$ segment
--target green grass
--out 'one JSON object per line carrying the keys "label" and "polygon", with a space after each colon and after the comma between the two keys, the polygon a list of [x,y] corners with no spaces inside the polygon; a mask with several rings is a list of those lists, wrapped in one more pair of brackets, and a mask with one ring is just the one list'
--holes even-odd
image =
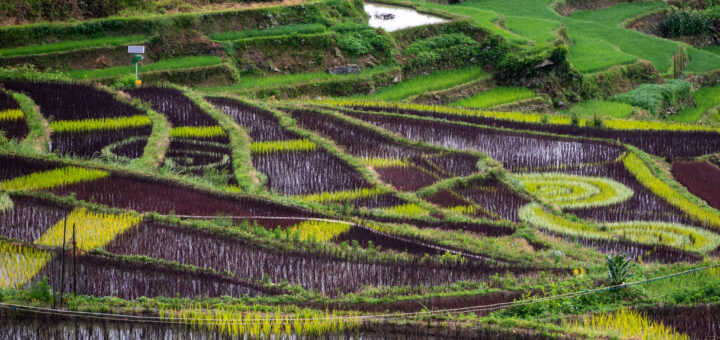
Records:
{"label": "green grass", "polygon": [[[641,59],[649,60],[662,74],[671,71],[673,54],[680,49],[681,43],[648,35],[621,27],[621,22],[668,6],[663,1],[651,1],[620,4],[609,8],[589,11],[577,11],[568,17],[561,16],[550,7],[551,0],[519,0],[507,1],[485,0],[471,0],[463,2],[461,6],[451,5],[430,4],[414,0],[422,7],[438,9],[469,17],[483,27],[488,28],[515,43],[526,44],[530,41],[542,42],[548,40],[559,25],[565,25],[568,35],[574,43],[570,48],[570,59],[573,66],[584,73],[598,72],[617,64],[626,64]],[[699,73],[720,68],[720,56],[707,51],[689,48],[690,63],[685,71]],[[496,24],[504,15],[507,31]]]}
{"label": "green grass", "polygon": [[626,118],[632,115],[635,110],[634,106],[624,103],[596,100],[590,100],[573,105],[567,112],[570,114],[576,114],[580,116],[608,116],[616,118]]}
{"label": "green grass", "polygon": [[479,93],[469,98],[462,99],[451,104],[451,105],[474,108],[490,108],[499,105],[515,102],[519,100],[531,98],[535,97],[535,93],[531,90],[526,88],[512,87],[498,87],[493,89]]}
{"label": "green grass", "polygon": [[238,31],[234,31],[215,33],[210,34],[209,36],[212,40],[221,41],[228,41],[258,37],[277,36],[296,34],[308,34],[321,33],[326,30],[325,26],[320,24],[298,24],[294,25],[279,26],[267,29],[257,29]]}
{"label": "green grass", "polygon": [[505,20],[505,25],[510,31],[519,35],[527,37],[532,40],[537,44],[549,43],[558,39],[558,37],[554,32],[563,25],[559,22],[550,20],[527,17],[515,16],[508,16]]}
{"label": "green grass", "polygon": [[701,118],[706,111],[720,104],[720,85],[716,85],[718,86],[702,88],[696,91],[694,95],[696,106],[687,108],[681,111],[676,115],[668,117],[670,120],[689,123],[694,122]]}
{"label": "green grass", "polygon": [[[141,80],[143,72],[147,72],[165,70],[182,69],[209,66],[222,64],[223,60],[219,57],[211,56],[195,56],[191,57],[176,58],[159,61],[148,65],[140,66],[139,70]],[[136,68],[132,65],[122,66],[99,69],[91,70],[72,70],[67,72],[71,77],[77,79],[86,79],[109,78],[133,74]]]}
{"label": "green grass", "polygon": [[344,75],[333,75],[326,72],[315,72],[287,74],[272,76],[249,76],[241,77],[239,82],[231,86],[211,87],[203,88],[204,92],[211,94],[227,92],[235,92],[249,89],[262,88],[269,88],[280,85],[299,84],[313,82],[320,82],[341,79],[350,79],[364,77],[388,71],[389,67],[379,66],[374,68],[363,70],[358,74]]}
{"label": "green grass", "polygon": [[0,49],[0,57],[6,57],[21,56],[57,52],[61,52],[92,48],[140,43],[149,40],[146,36],[137,35],[135,36],[105,37],[93,39],[72,41],[64,41],[56,43],[26,46],[15,48],[8,48]]}
{"label": "green grass", "polygon": [[359,97],[382,100],[400,100],[427,92],[447,89],[468,82],[487,78],[490,76],[478,66],[475,66],[466,68],[437,71],[427,75],[417,76],[388,87],[382,89],[372,95]]}
{"label": "green grass", "polygon": [[700,50],[707,52],[714,53],[712,54],[720,55],[720,45],[711,45],[704,47]]}

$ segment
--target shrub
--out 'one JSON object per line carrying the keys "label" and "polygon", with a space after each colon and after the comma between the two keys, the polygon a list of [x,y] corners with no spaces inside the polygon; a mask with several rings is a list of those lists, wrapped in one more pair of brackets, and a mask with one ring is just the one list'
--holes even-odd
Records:
{"label": "shrub", "polygon": [[32,300],[44,303],[50,303],[52,295],[51,292],[51,288],[48,282],[48,278],[46,275],[42,280],[35,283],[31,286],[28,292],[28,297]]}
{"label": "shrub", "polygon": [[665,36],[673,37],[706,33],[710,31],[710,20],[708,16],[700,12],[687,10],[672,10],[667,16],[665,20],[661,25],[661,30]]}
{"label": "shrub", "polygon": [[612,100],[644,108],[654,114],[658,114],[663,107],[676,105],[682,99],[692,95],[693,91],[692,84],[683,80],[671,79],[665,84],[643,84],[634,90],[616,95]]}
{"label": "shrub", "polygon": [[391,56],[392,45],[386,37],[379,34],[374,30],[370,29],[366,29],[364,30],[351,30],[341,35],[337,42],[339,48],[348,52],[352,56],[361,56],[370,53],[376,56],[382,55]]}
{"label": "shrub", "polygon": [[27,64],[14,67],[4,67],[0,68],[0,79],[8,79],[30,81],[59,81],[70,80],[70,77],[65,73],[58,71],[38,71],[34,65]]}
{"label": "shrub", "polygon": [[419,53],[441,49],[459,45],[468,45],[477,44],[474,40],[466,35],[459,33],[453,34],[443,34],[416,42],[407,47],[402,53],[406,55],[418,55]]}

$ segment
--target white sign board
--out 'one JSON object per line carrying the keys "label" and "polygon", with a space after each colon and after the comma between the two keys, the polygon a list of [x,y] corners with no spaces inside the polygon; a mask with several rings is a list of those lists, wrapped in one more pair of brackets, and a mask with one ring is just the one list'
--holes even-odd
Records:
{"label": "white sign board", "polygon": [[133,54],[143,54],[145,49],[145,46],[128,46],[128,53]]}

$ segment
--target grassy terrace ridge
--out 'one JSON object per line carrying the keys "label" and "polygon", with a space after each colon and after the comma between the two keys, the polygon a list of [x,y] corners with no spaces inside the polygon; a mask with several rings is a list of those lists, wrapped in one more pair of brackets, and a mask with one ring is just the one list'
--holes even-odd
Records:
{"label": "grassy terrace ridge", "polygon": [[380,89],[374,94],[362,96],[357,96],[357,98],[364,98],[378,100],[401,100],[413,97],[428,92],[448,89],[468,82],[486,79],[491,76],[478,66],[473,66],[464,68],[447,70],[436,71],[426,75],[421,75],[406,79],[396,84]]}
{"label": "grassy terrace ridge", "polygon": [[137,35],[131,36],[111,36],[84,40],[64,41],[60,42],[25,46],[21,47],[0,49],[0,57],[11,57],[50,53],[73,51],[78,50],[102,47],[126,45],[131,44],[139,44],[149,40],[149,36]]}
{"label": "grassy terrace ridge", "polygon": [[231,41],[259,37],[280,36],[294,34],[310,34],[321,33],[325,31],[326,27],[320,24],[293,24],[291,25],[279,26],[266,29],[257,29],[212,33],[207,36],[216,41]]}
{"label": "grassy terrace ridge", "polygon": [[[168,70],[186,69],[219,65],[223,63],[222,58],[214,56],[192,56],[190,57],[185,57],[169,59],[164,60],[145,65],[139,67],[139,73],[148,72]],[[111,78],[130,75],[134,74],[135,70],[135,65],[122,66],[91,70],[71,70],[67,72],[71,78],[78,79],[96,79]]]}
{"label": "grassy terrace ridge", "polygon": [[208,94],[235,93],[242,93],[243,91],[262,88],[270,88],[274,87],[323,82],[337,80],[356,80],[377,74],[384,73],[393,69],[385,66],[378,66],[373,68],[362,70],[359,74],[340,75],[336,75],[325,72],[314,72],[287,74],[263,76],[252,76],[254,75],[241,76],[239,81],[235,84],[229,86],[209,87],[198,88],[198,90]]}
{"label": "grassy terrace ridge", "polygon": [[491,108],[495,106],[516,102],[520,100],[533,98],[537,95],[531,90],[526,88],[512,87],[499,87],[478,93],[471,97],[459,100],[449,105],[451,105],[472,108]]}
{"label": "grassy terrace ridge", "polygon": [[621,119],[630,117],[637,109],[631,105],[624,103],[600,100],[590,100],[575,104],[567,110],[562,112],[566,114],[575,114],[579,116],[607,116]]}

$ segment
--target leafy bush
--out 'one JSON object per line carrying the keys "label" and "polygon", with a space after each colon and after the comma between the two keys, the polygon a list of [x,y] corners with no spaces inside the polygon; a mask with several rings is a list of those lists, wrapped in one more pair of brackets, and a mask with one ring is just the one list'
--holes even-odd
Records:
{"label": "leafy bush", "polygon": [[355,57],[364,55],[371,53],[377,56],[382,53],[386,56],[390,56],[392,47],[390,41],[385,37],[379,34],[375,30],[369,29],[362,30],[349,30],[341,35],[337,42],[338,47]]}
{"label": "leafy bush", "polygon": [[9,79],[29,81],[57,81],[70,80],[69,76],[65,73],[58,71],[41,71],[36,69],[34,65],[25,64],[27,65],[23,65],[14,67],[0,67],[0,79]]}
{"label": "leafy bush", "polygon": [[453,34],[443,34],[416,42],[407,47],[402,53],[406,55],[418,55],[421,53],[450,47],[460,45],[471,45],[476,44],[475,40],[463,34],[457,33]]}
{"label": "leafy bush", "polygon": [[693,87],[688,81],[673,79],[668,80],[666,84],[643,84],[634,90],[616,95],[612,100],[625,103],[645,109],[656,115],[663,107],[667,105],[671,106],[676,104],[680,100],[693,94]]}
{"label": "leafy bush", "polygon": [[44,303],[49,303],[51,300],[51,288],[48,282],[48,278],[43,276],[43,280],[37,282],[32,285],[28,291],[28,297],[33,300]]}
{"label": "leafy bush", "polygon": [[673,10],[668,15],[665,20],[661,25],[661,30],[665,36],[674,37],[678,36],[699,34],[709,32],[710,24],[710,18],[703,13],[695,11],[685,10]]}

